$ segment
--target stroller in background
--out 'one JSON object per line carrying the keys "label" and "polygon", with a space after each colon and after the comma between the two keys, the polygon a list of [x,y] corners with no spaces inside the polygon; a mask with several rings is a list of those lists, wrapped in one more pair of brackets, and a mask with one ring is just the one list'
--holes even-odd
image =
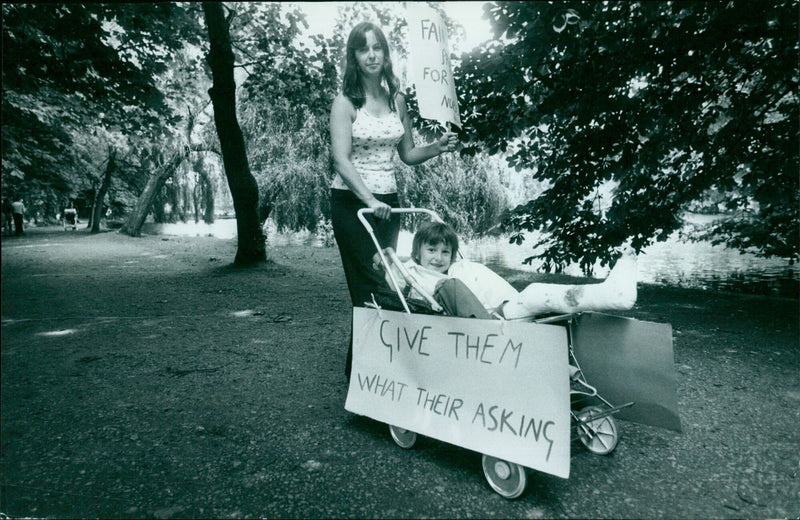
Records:
{"label": "stroller in background", "polygon": [[77,210],[74,208],[66,208],[62,217],[62,221],[65,232],[67,227],[71,227],[72,230],[76,230],[78,221]]}

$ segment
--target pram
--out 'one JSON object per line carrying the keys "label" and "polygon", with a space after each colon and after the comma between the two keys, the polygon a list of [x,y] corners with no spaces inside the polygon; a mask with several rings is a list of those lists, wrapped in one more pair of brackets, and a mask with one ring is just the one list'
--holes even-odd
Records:
{"label": "pram", "polygon": [[68,208],[64,210],[64,214],[62,218],[64,230],[66,231],[67,227],[71,227],[72,230],[76,230],[78,221],[77,212],[76,208]]}
{"label": "pram", "polygon": [[[567,363],[561,365],[569,368],[563,372],[569,374],[569,418],[571,435],[569,441],[579,441],[590,452],[601,455],[609,454],[616,448],[619,438],[619,428],[613,415],[625,408],[632,406],[632,402],[616,406],[600,395],[596,388],[588,383],[573,350],[572,339],[576,314],[532,318],[528,321],[533,325],[519,324],[530,328],[523,331],[530,334],[544,333],[553,334],[549,344],[556,344],[557,356],[563,355],[566,350]],[[526,466],[492,454],[484,453],[481,458],[484,476],[494,491],[506,498],[511,499],[519,497],[525,489],[527,481]],[[372,238],[389,279],[406,314],[411,315],[409,303],[401,290],[368,220],[364,216],[372,212],[368,208],[358,211],[358,217]],[[389,423],[390,436],[401,448],[408,449],[414,445],[418,434],[408,428]],[[512,411],[502,411],[500,430],[505,426],[516,434],[525,431],[526,437],[531,428],[529,423],[525,429],[526,416],[522,415],[518,430],[511,426]],[[415,333],[412,341],[408,332],[404,327],[405,343],[413,350],[415,344],[421,355],[427,327],[422,327],[421,337]],[[389,346],[384,337],[384,325],[397,317],[380,310],[380,306],[374,304],[377,313],[383,312],[380,328],[380,340],[384,346]],[[392,213],[422,213],[439,222],[443,221],[431,210],[425,209],[393,208]],[[468,448],[475,446],[461,431],[448,436],[438,437],[444,440],[456,439],[455,443]],[[354,345],[371,341],[362,336],[364,328],[356,326],[354,309]],[[428,391],[419,387],[418,406],[423,402],[427,407]],[[382,395],[387,394],[388,379],[384,379],[379,393],[377,385],[373,393]],[[430,410],[438,414],[439,402],[438,396],[436,401],[431,400]],[[454,320],[450,323],[463,323],[464,318],[439,317],[440,322],[444,320]],[[425,295],[432,310],[441,309],[429,295]],[[352,395],[348,392],[348,405],[357,413],[363,409],[349,403]],[[395,380],[391,380],[391,397],[395,401]],[[397,328],[397,347],[400,354],[401,333]],[[379,420],[387,416],[382,413],[367,414]],[[365,378],[358,374],[359,383],[363,392]],[[486,343],[479,360],[485,363]],[[451,398],[449,395],[442,411],[450,405],[452,411]],[[547,437],[546,428],[541,420],[538,424],[540,432],[544,426]],[[546,454],[548,459],[553,444],[552,440]],[[351,392],[358,388],[351,380]],[[358,309],[358,316],[364,315],[364,309]],[[476,423],[478,415],[477,411],[471,422]],[[568,470],[569,447],[567,447],[567,476]],[[413,322],[416,318],[409,315],[406,319]],[[540,435],[534,430],[537,441]],[[452,402],[464,400],[452,398]],[[408,274],[400,270],[403,277]],[[483,410],[483,402],[478,410]],[[481,416],[485,426],[485,416]],[[563,330],[553,331],[554,327]],[[467,358],[470,353],[467,345]],[[466,320],[476,322],[485,320]],[[567,413],[564,409],[558,413]],[[359,354],[354,349],[354,356]],[[498,326],[503,327],[502,321]]]}

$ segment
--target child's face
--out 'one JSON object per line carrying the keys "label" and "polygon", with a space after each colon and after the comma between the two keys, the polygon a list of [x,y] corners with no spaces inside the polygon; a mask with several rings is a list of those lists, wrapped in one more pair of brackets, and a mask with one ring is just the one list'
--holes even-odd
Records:
{"label": "child's face", "polygon": [[443,242],[435,244],[425,243],[421,245],[419,253],[419,264],[423,267],[441,273],[446,273],[451,265],[452,257],[452,250],[450,246]]}

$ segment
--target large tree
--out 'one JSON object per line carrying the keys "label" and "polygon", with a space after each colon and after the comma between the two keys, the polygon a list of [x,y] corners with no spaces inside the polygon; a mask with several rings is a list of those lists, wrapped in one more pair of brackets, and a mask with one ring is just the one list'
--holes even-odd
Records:
{"label": "large tree", "polygon": [[218,133],[226,176],[229,184],[237,219],[238,250],[233,264],[241,266],[251,265],[266,260],[266,245],[257,214],[258,202],[258,186],[250,171],[243,137],[236,113],[236,85],[234,77],[234,64],[235,60],[232,48],[229,27],[230,18],[226,18],[222,4],[218,2],[203,2],[210,44],[207,59],[212,71],[213,84],[209,92],[213,104],[215,125]]}
{"label": "large tree", "polygon": [[[456,72],[468,135],[475,144],[495,153],[504,153],[510,164],[551,185],[540,197],[516,208],[506,221],[513,228],[544,231],[543,270],[559,269],[577,260],[588,273],[597,259],[607,263],[626,239],[638,250],[657,240],[664,240],[683,224],[680,216],[687,205],[715,194],[728,216],[711,227],[707,236],[747,252],[791,258],[798,257],[800,190],[798,184],[798,46],[797,1],[751,2],[738,0],[723,2],[507,2],[488,4],[483,8],[493,27],[496,40],[467,55]],[[603,209],[596,201],[604,186],[614,186],[611,206]]]}

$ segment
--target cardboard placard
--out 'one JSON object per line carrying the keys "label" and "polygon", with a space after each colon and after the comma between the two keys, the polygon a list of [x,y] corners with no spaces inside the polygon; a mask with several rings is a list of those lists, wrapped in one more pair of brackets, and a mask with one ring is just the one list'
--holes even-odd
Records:
{"label": "cardboard placard", "polygon": [[353,369],[345,408],[349,411],[472,450],[565,478],[569,476],[570,446],[570,409],[567,335],[564,326],[434,316],[355,307],[353,317]]}
{"label": "cardboard placard", "polygon": [[420,115],[424,118],[439,121],[444,127],[448,121],[461,128],[458,103],[450,58],[447,28],[439,14],[425,3],[409,3],[407,14],[407,21],[409,29],[409,76],[415,85]]}
{"label": "cardboard placard", "polygon": [[597,313],[584,313],[578,317],[573,327],[573,345],[574,353],[588,382],[597,388],[600,394],[615,405],[634,401],[634,406],[622,410],[617,414],[618,418],[652,426],[660,427],[680,432],[681,426],[678,410],[671,325]]}

